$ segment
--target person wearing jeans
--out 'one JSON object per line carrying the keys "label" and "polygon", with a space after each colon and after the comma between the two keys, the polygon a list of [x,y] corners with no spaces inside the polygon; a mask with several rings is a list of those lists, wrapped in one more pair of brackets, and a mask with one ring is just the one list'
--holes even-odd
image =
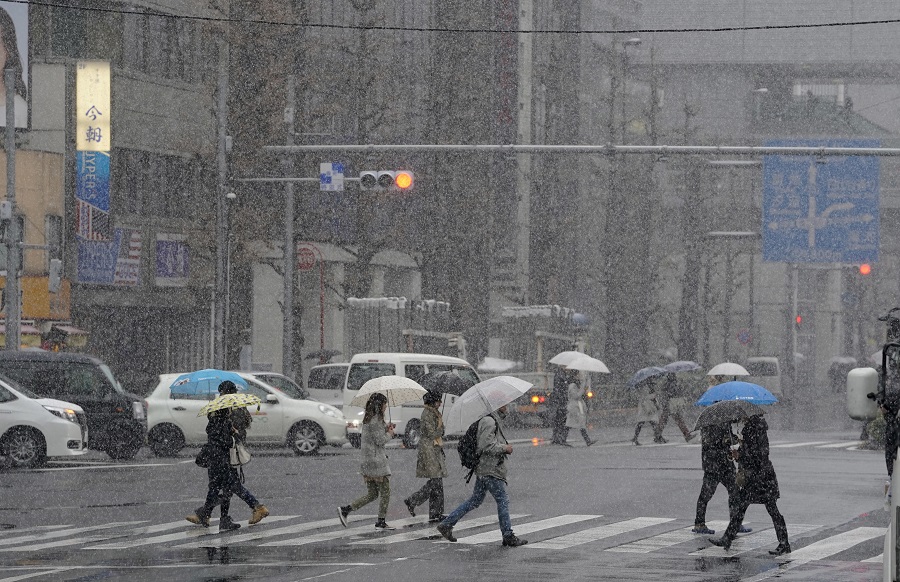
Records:
{"label": "person wearing jeans", "polygon": [[502,406],[496,411],[478,421],[478,445],[479,461],[475,469],[476,481],[472,495],[452,512],[437,527],[438,532],[449,541],[453,542],[457,541],[452,532],[453,527],[470,511],[480,506],[485,497],[486,493],[490,493],[496,502],[500,529],[503,537],[502,545],[506,547],[517,547],[527,544],[527,540],[519,538],[513,533],[509,512],[509,500],[506,490],[506,457],[512,453],[512,449],[503,433],[500,420],[507,415],[507,406]]}

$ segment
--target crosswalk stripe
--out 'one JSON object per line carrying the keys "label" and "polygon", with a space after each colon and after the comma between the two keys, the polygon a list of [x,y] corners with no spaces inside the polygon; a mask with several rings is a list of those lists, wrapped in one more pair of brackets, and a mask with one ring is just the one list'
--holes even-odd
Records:
{"label": "crosswalk stripe", "polygon": [[[691,556],[704,556],[729,557],[751,551],[766,546],[777,544],[777,537],[773,528],[769,528],[747,535],[742,535],[736,538],[731,548],[727,551],[720,547],[712,546],[690,553]],[[789,538],[795,536],[820,528],[821,526],[814,525],[792,524],[787,526]]]}
{"label": "crosswalk stripe", "polygon": [[72,568],[61,567],[63,568],[45,569],[35,572],[8,577],[0,578],[0,582],[17,582],[40,576],[51,576],[60,573],[72,570]]}
{"label": "crosswalk stripe", "polygon": [[159,532],[177,528],[183,528],[185,525],[185,520],[172,522],[142,527],[134,528],[128,531],[81,537],[76,537],[49,542],[39,543],[23,546],[18,546],[7,548],[0,548],[0,552],[36,551],[45,549],[76,545],[84,543],[89,543],[105,541],[112,539],[136,535],[140,536]]}
{"label": "crosswalk stripe", "polygon": [[[265,543],[261,546],[297,546],[349,537],[356,535],[370,533],[378,533],[371,524],[367,526],[352,528],[343,528],[337,531],[327,532],[296,538]],[[427,524],[427,518],[419,517],[412,517],[393,520],[390,525],[394,526],[421,525]]]}
{"label": "crosswalk stripe", "polygon": [[821,445],[829,443],[831,441],[812,441],[808,442],[802,442],[796,443],[796,442],[781,444],[774,445],[770,445],[770,448],[795,448],[799,447],[808,446]]}
{"label": "crosswalk stripe", "polygon": [[[564,515],[556,517],[537,521],[515,526],[518,533],[522,535],[556,527],[558,527],[602,517],[602,515]],[[498,530],[460,538],[458,538],[458,542],[464,544],[478,544],[496,542],[501,541],[502,535]]]}
{"label": "crosswalk stripe", "polygon": [[815,448],[845,448],[856,447],[859,445],[859,441],[841,441],[843,442],[832,443],[818,446]]}
{"label": "crosswalk stripe", "polygon": [[792,563],[820,560],[841,552],[870,539],[884,536],[887,528],[873,527],[861,527],[832,536],[811,544],[793,552],[790,557]]}
{"label": "crosswalk stripe", "polygon": [[[333,518],[280,527],[272,529],[262,529],[244,534],[230,535],[228,539],[229,545],[271,537],[282,535],[289,535],[336,525],[340,525],[337,516]],[[209,546],[211,540],[201,540],[173,546],[175,548],[199,548]],[[375,519],[375,515],[351,515],[347,518],[349,522],[369,520]]]}
{"label": "crosswalk stripe", "polygon": [[143,521],[128,521],[126,522],[116,522],[100,525],[50,531],[29,535],[12,537],[0,539],[0,546],[13,545],[36,541],[41,542],[46,540],[67,537],[87,532],[132,525],[143,523]]}
{"label": "crosswalk stripe", "polygon": [[0,530],[0,537],[8,535],[17,535],[24,532],[47,531],[71,527],[71,524],[62,524],[60,525],[50,525],[34,526],[22,528],[13,528]]}
{"label": "crosswalk stripe", "polygon": [[[654,536],[606,549],[605,551],[624,553],[649,553],[667,547],[693,540],[703,539],[701,535],[693,533],[691,530],[693,526],[673,531],[667,532]],[[707,525],[710,529],[717,530],[724,529],[727,525],[728,521],[708,521]]]}
{"label": "crosswalk stripe", "polygon": [[536,549],[563,549],[592,542],[622,534],[639,529],[673,521],[674,518],[641,517],[600,526],[561,536],[549,539],[542,542],[527,545],[526,548]]}
{"label": "crosswalk stripe", "polygon": [[[440,536],[434,528],[409,532],[353,542],[350,545],[381,545]],[[454,533],[460,531],[476,528],[498,523],[498,519],[496,515],[490,515],[471,519],[467,519],[457,524],[453,529]],[[519,519],[529,516],[526,514],[510,514],[511,519]]]}
{"label": "crosswalk stripe", "polygon": [[884,554],[882,553],[864,560],[862,560],[862,563],[883,563],[884,559]]}
{"label": "crosswalk stripe", "polygon": [[[140,546],[156,544],[189,539],[195,539],[206,536],[212,536],[227,535],[227,533],[220,534],[214,526],[207,528],[189,524],[185,522],[183,527],[188,528],[183,531],[163,535],[147,537],[131,540],[126,540],[105,544],[88,546],[84,549],[93,550],[127,549]],[[296,518],[298,516],[271,516],[265,519],[269,522],[273,522]],[[247,527],[247,520],[238,523],[243,527]]]}

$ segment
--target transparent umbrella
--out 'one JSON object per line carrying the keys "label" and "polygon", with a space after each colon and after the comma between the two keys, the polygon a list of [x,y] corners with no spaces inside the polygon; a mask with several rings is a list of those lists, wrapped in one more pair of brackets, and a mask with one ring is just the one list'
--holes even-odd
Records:
{"label": "transparent umbrella", "polygon": [[471,424],[494,411],[512,402],[524,394],[531,388],[532,384],[521,379],[509,376],[498,376],[476,384],[459,397],[452,407],[444,416],[446,434],[455,434],[464,432]]}

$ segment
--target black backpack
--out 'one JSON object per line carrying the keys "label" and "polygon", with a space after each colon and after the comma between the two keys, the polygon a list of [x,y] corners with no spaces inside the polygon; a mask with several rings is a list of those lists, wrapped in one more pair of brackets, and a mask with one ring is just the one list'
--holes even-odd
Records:
{"label": "black backpack", "polygon": [[462,438],[459,440],[457,448],[462,466],[467,469],[473,470],[477,467],[480,457],[477,447],[477,437],[479,420],[471,424]]}

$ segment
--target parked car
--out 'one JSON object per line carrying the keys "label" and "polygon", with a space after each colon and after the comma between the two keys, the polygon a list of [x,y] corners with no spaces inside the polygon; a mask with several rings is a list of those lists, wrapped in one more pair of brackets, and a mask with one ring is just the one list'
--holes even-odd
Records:
{"label": "parked car", "polygon": [[71,403],[49,398],[43,398],[6,378],[0,378],[0,456],[5,457],[11,466],[28,468],[42,465],[48,457],[65,457],[83,455],[87,447],[88,429],[84,412],[81,407]]}
{"label": "parked car", "polygon": [[[304,393],[283,385],[281,389],[265,383],[253,373],[238,372],[249,383],[246,392],[258,396],[262,402],[257,411],[255,406],[249,408],[254,420],[247,437],[249,444],[288,446],[298,455],[313,455],[324,445],[341,446],[347,442],[346,422],[341,411],[332,406],[303,397]],[[206,442],[206,418],[197,418],[200,409],[219,394],[214,391],[207,394],[181,394],[173,383],[180,373],[160,375],[158,384],[147,399],[149,427],[148,443],[157,456],[173,456],[185,446],[199,446]]]}
{"label": "parked car", "polygon": [[115,378],[107,365],[97,358],[84,354],[37,351],[0,351],[0,373],[42,397],[53,398],[80,406],[85,413],[90,437],[88,448],[106,452],[112,459],[132,459],[146,442],[147,429],[145,405],[140,397],[125,391]]}
{"label": "parked car", "polygon": [[307,383],[310,394],[315,399],[339,408],[343,407],[343,388],[350,365],[349,363],[333,363],[313,366],[310,370]]}

